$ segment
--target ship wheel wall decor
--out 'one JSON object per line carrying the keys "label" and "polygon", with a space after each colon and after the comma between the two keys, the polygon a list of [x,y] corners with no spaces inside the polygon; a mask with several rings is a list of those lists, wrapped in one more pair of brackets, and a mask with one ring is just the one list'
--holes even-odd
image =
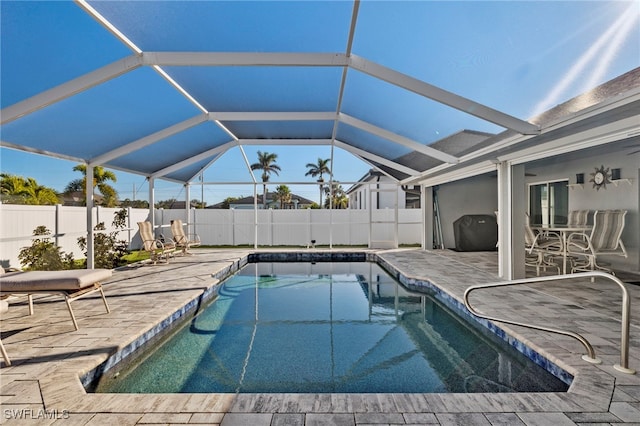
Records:
{"label": "ship wheel wall decor", "polygon": [[595,167],[595,172],[591,173],[591,177],[590,182],[593,182],[593,186],[597,191],[601,188],[606,189],[606,185],[611,183],[611,175],[609,172],[610,168],[605,168],[603,165],[599,168]]}

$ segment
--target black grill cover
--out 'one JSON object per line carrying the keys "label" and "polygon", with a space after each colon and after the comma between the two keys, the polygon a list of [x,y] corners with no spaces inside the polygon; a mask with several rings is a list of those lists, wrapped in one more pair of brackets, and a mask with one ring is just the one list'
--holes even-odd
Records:
{"label": "black grill cover", "polygon": [[453,222],[456,248],[457,251],[495,251],[498,237],[498,230],[496,218],[492,215],[465,215]]}

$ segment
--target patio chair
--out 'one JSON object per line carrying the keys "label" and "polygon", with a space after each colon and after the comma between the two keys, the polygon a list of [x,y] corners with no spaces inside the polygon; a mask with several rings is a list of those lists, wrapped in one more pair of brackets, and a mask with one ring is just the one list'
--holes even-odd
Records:
{"label": "patio chair", "polygon": [[571,210],[568,215],[568,226],[585,226],[587,223],[590,210]]}
{"label": "patio chair", "polygon": [[149,253],[151,262],[155,265],[156,263],[164,258],[165,262],[169,263],[169,258],[176,250],[176,245],[171,241],[164,241],[161,239],[155,238],[151,223],[147,221],[142,222],[138,222],[139,230],[143,245],[142,250],[143,250]]}
{"label": "patio chair", "polygon": [[603,270],[612,273],[610,269],[603,266],[597,262],[599,256],[610,255],[618,255],[626,258],[628,255],[625,247],[621,239],[625,224],[626,210],[608,210],[600,211],[596,210],[594,214],[594,223],[590,233],[577,232],[570,234],[567,238],[567,251],[575,259],[572,272],[583,271]]}
{"label": "patio chair", "polygon": [[181,249],[183,254],[190,254],[188,250],[191,247],[195,247],[201,245],[200,237],[196,234],[185,234],[182,220],[176,219],[171,221],[171,231],[173,236],[173,240],[177,247]]}
{"label": "patio chair", "polygon": [[563,246],[561,237],[553,232],[540,233],[536,234],[531,227],[528,214],[525,220],[525,266],[536,267],[536,276],[539,276],[542,268],[546,273],[547,267],[556,268],[560,275],[560,266],[554,260],[555,257],[562,256]]}

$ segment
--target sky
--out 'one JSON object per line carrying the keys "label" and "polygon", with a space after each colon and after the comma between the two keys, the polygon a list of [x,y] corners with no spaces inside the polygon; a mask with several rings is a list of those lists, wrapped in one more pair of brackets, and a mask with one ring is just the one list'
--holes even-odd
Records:
{"label": "sky", "polygon": [[[272,192],[279,183],[286,183],[294,193],[315,202],[319,202],[319,187],[314,183],[317,178],[304,175],[308,170],[306,163],[317,163],[318,158],[327,159],[332,157],[328,146],[315,147],[267,146],[248,146],[244,148],[249,163],[257,162],[257,151],[276,153],[278,157],[276,162],[282,169],[279,175],[271,175],[268,191]],[[203,173],[205,185],[200,185],[198,179],[191,187],[191,199],[201,200],[204,191],[204,199],[207,205],[215,204],[230,196],[241,197],[254,195],[251,175],[239,149],[233,148]],[[0,171],[4,173],[35,178],[38,183],[62,192],[69,182],[82,177],[82,173],[72,171],[78,163],[25,152],[13,149],[0,148]],[[336,169],[334,179],[343,182],[356,182],[370,170],[371,166],[340,148],[334,148],[334,162]],[[120,199],[148,200],[148,184],[144,176],[113,170],[117,177],[117,182],[111,184],[117,189]],[[154,186],[155,201],[174,199],[182,201],[186,197],[184,186],[178,183],[156,180]],[[256,171],[256,180],[260,183],[257,193],[262,194],[260,171]],[[309,181],[308,185],[291,184]],[[237,185],[236,182],[247,182],[247,185]],[[344,183],[343,188],[347,189],[352,185]],[[223,185],[227,181],[235,184]]]}
{"label": "sky", "polygon": [[[620,1],[400,2],[362,1],[352,51],[365,58],[525,120],[618,75],[640,66],[640,1]],[[301,2],[290,10],[291,2],[229,3],[225,14],[212,14],[221,21],[214,25],[204,16],[189,26],[173,25],[176,33],[150,34],[135,19],[144,8],[153,8],[153,19],[177,19],[183,11],[179,2],[162,2],[164,10],[148,2],[128,2],[128,11],[119,17],[110,9],[119,3],[100,2],[101,11],[131,31],[128,35],[146,50],[158,49],[160,40],[174,50],[199,50],[204,40],[215,44],[207,49],[226,51],[343,51],[352,2],[334,1],[332,10],[325,10],[321,3]],[[43,8],[36,2],[2,1],[0,103],[3,108],[132,53],[72,2],[50,2]],[[426,144],[463,129],[497,132],[503,129],[387,84],[370,85],[372,77],[350,71],[342,109],[359,118]],[[82,152],[127,136],[116,128],[96,135],[94,121],[98,116],[124,122],[134,113],[142,113],[149,130],[136,137],[152,133],[162,118],[177,122],[193,116],[195,107],[174,92],[175,103],[158,102],[157,86],[148,85],[147,94],[129,105],[122,105],[113,94],[113,87],[141,86],[151,72],[147,70],[107,83],[95,90],[104,110],[68,113],[67,121],[87,123],[69,136]],[[40,183],[60,191],[81,174],[72,170],[77,163],[0,147],[0,172],[35,178]],[[258,150],[276,153],[282,174],[272,177],[272,190],[279,182],[314,182],[313,178],[305,176],[306,164],[333,157],[329,146],[244,146],[248,162],[256,162]],[[285,73],[274,75],[274,88],[250,84],[242,91],[228,93],[238,111],[247,103],[257,101],[260,90],[272,89],[283,106],[299,101],[288,92],[307,91],[309,83],[302,78],[293,82]],[[204,172],[204,182],[252,182],[246,163],[239,149],[233,147]],[[340,148],[333,149],[334,180],[350,183],[362,177],[371,167]],[[210,206],[229,196],[252,196],[253,185],[193,185],[191,198],[203,198]],[[122,199],[148,199],[148,187],[144,177],[115,170],[118,180],[114,185]],[[185,199],[182,185],[156,180],[155,200]],[[69,124],[50,117],[50,127],[30,128],[27,137],[44,138]],[[319,199],[317,185],[289,185],[294,193],[313,200]],[[392,114],[367,99],[401,99]],[[229,38],[223,29],[224,19],[237,21],[238,32]],[[0,129],[1,141],[13,142],[14,130],[11,124]],[[308,108],[322,111],[337,100],[330,98]],[[312,9],[304,19],[291,20],[290,14],[306,10],[310,4]],[[291,37],[282,27],[293,22],[300,38]],[[204,78],[209,76],[202,70],[171,70]],[[216,70],[216,81],[226,81],[224,73],[241,70]],[[216,111],[218,99],[204,99],[209,110]],[[313,103],[313,90],[300,99]],[[216,2],[209,1],[202,7],[216,9]],[[340,75],[335,73],[324,78],[328,83]],[[21,20],[36,23],[27,28]],[[74,102],[61,102],[66,109]],[[315,92],[322,92],[324,87],[314,87]]]}

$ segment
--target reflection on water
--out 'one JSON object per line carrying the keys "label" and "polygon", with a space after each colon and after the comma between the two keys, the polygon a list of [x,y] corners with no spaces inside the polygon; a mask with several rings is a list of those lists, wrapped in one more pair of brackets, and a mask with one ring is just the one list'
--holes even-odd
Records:
{"label": "reflection on water", "polygon": [[134,368],[122,372],[115,378],[103,378],[98,392],[183,393],[247,392],[360,393],[566,391],[568,386],[517,353],[505,350],[505,344],[493,341],[454,316],[430,297],[409,292],[390,277],[375,263],[266,263],[250,264],[225,282],[216,301],[162,346]]}

